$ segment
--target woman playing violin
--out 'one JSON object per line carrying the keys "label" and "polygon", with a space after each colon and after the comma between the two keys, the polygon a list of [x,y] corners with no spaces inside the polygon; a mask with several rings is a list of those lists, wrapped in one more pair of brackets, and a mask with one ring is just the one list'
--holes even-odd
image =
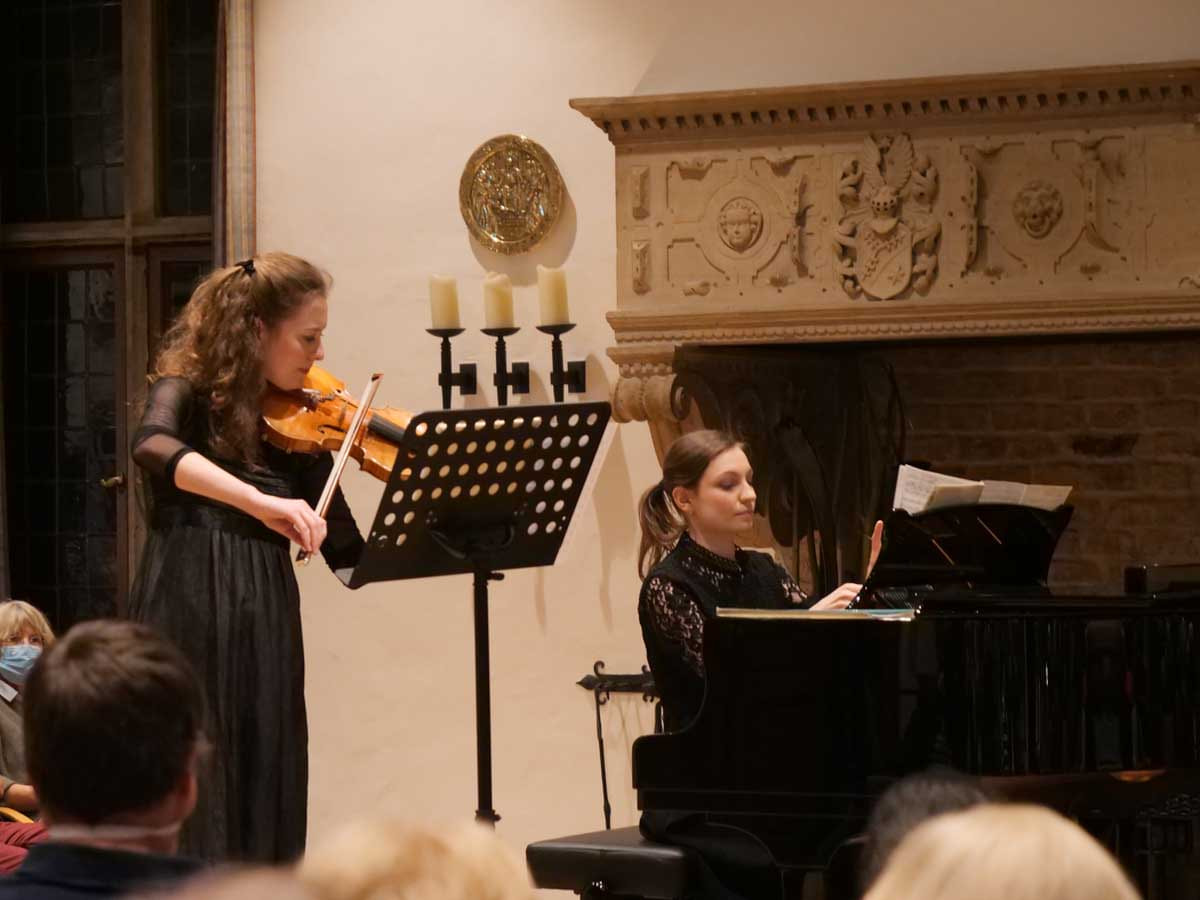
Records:
{"label": "woman playing violin", "polygon": [[306,828],[307,748],[303,653],[298,588],[289,553],[289,541],[312,553],[320,551],[333,570],[355,566],[364,543],[339,490],[322,520],[312,509],[331,469],[331,454],[288,454],[260,440],[263,401],[269,390],[298,391],[312,366],[324,357],[323,338],[328,310],[329,276],[305,260],[283,253],[267,253],[212,273],[199,286],[163,340],[155,363],[144,415],[132,443],[133,458],[148,474],[150,493],[149,533],[129,603],[130,618],[158,627],[183,649],[202,678],[210,706],[209,738],[212,746],[196,812],[185,826],[181,852],[208,859],[270,862],[296,859],[304,849]]}

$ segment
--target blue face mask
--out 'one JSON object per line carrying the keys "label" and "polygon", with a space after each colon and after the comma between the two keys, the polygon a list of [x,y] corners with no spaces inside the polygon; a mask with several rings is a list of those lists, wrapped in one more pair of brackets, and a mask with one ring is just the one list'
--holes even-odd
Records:
{"label": "blue face mask", "polygon": [[29,644],[5,645],[0,652],[0,677],[13,684],[20,685],[24,684],[29,674],[42,652],[42,648]]}

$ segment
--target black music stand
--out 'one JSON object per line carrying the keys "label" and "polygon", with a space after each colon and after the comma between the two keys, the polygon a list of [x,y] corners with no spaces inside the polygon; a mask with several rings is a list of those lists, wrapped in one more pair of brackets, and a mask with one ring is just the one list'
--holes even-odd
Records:
{"label": "black music stand", "polygon": [[478,791],[477,820],[491,824],[499,818],[492,807],[488,582],[503,579],[502,570],[553,565],[587,480],[611,413],[609,403],[584,403],[425,412],[413,418],[405,432],[394,468],[357,567],[336,573],[352,589],[372,582],[473,573]]}

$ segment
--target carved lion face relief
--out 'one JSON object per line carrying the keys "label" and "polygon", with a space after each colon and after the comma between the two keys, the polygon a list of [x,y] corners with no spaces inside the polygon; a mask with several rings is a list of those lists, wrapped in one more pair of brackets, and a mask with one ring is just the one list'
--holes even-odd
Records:
{"label": "carved lion face relief", "polygon": [[1032,238],[1041,239],[1048,235],[1062,216],[1063,208],[1062,195],[1056,187],[1044,181],[1036,180],[1028,183],[1019,191],[1014,200],[1013,207],[1014,218]]}
{"label": "carved lion face relief", "polygon": [[723,205],[718,217],[718,232],[723,242],[735,252],[743,252],[753,245],[761,232],[763,219],[761,211],[755,203],[745,198],[736,198]]}

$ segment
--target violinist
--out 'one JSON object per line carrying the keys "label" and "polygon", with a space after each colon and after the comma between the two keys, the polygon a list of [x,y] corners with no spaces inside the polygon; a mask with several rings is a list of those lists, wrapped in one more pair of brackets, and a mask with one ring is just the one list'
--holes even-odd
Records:
{"label": "violinist", "polygon": [[210,755],[203,763],[199,804],[183,831],[180,852],[208,860],[291,861],[303,854],[306,833],[307,733],[299,594],[288,542],[310,553],[320,552],[333,570],[355,566],[365,544],[339,489],[322,520],[313,510],[332,466],[331,454],[287,453],[260,440],[262,406],[269,391],[297,392],[313,365],[322,358],[331,278],[311,263],[287,253],[267,253],[215,271],[199,284],[182,313],[164,337],[153,369],[144,415],[132,443],[133,458],[149,477],[149,533],[129,601],[129,617],[160,629],[183,650],[202,678],[209,704]]}

